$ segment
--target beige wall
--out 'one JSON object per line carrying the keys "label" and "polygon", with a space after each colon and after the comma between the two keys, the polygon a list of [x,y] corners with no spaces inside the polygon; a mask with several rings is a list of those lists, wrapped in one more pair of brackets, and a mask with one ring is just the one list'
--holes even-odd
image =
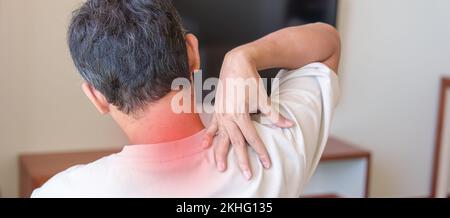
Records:
{"label": "beige wall", "polygon": [[425,196],[429,193],[431,176],[434,133],[436,124],[439,84],[440,76],[444,74],[450,75],[450,0],[341,0],[340,8],[339,27],[342,33],[343,45],[343,58],[341,70],[341,80],[343,97],[335,119],[334,134],[340,137],[359,144],[373,151],[374,159],[372,167],[371,196],[403,197],[408,196],[416,197]]}
{"label": "beige wall", "polygon": [[[450,0],[341,0],[339,27],[343,36],[343,59],[341,71],[343,98],[335,119],[334,132],[337,136],[359,144],[373,151],[374,157],[371,196],[421,196],[427,194],[431,175],[431,165],[437,104],[438,82],[441,74],[450,74],[450,22]],[[66,27],[71,12],[82,0],[0,0],[0,186],[3,196],[11,197],[16,196],[18,179],[17,159],[18,153],[92,149],[124,144],[125,139],[118,129],[108,117],[99,116],[80,91],[81,80],[72,65],[65,42]]]}
{"label": "beige wall", "polygon": [[0,186],[3,197],[12,197],[17,195],[18,180],[17,157],[19,153],[28,152],[38,152],[70,150],[91,149],[123,144],[126,142],[118,129],[108,117],[99,116],[80,90],[81,80],[74,68],[70,58],[66,44],[66,28],[71,12],[81,1],[77,0],[0,0],[0,148]]}

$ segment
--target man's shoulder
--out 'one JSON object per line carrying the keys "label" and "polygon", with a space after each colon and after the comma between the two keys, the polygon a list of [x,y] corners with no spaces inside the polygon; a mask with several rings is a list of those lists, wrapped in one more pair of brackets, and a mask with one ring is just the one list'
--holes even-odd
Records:
{"label": "man's shoulder", "polygon": [[39,188],[33,191],[31,197],[34,198],[63,197],[72,197],[83,196],[83,192],[89,190],[98,186],[98,184],[103,184],[102,180],[106,179],[106,175],[110,168],[113,162],[115,154],[110,156],[104,157],[88,164],[80,165],[73,166],[57,174],[50,179],[43,185]]}

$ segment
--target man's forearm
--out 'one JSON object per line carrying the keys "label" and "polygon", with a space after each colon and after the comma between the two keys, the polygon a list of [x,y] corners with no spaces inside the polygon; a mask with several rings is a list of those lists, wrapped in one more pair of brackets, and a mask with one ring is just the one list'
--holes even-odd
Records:
{"label": "man's forearm", "polygon": [[230,52],[244,53],[254,64],[257,70],[262,70],[272,68],[279,68],[294,69],[299,68],[313,62],[322,62],[326,64],[336,72],[338,67],[340,52],[340,40],[338,32],[332,26],[321,23],[317,23],[300,26],[286,28],[268,35],[260,39],[237,48]]}

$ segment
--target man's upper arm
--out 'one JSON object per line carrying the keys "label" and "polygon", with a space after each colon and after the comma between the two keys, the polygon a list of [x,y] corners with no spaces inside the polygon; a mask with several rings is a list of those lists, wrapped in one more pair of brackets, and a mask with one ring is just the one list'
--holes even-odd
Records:
{"label": "man's upper arm", "polygon": [[279,104],[280,108],[280,112],[288,118],[296,122],[297,125],[287,131],[290,136],[294,138],[295,143],[294,147],[299,155],[304,155],[305,159],[305,180],[309,179],[313,173],[322,155],[328,136],[334,109],[337,104],[339,92],[337,77],[335,73],[328,67],[321,63],[314,63],[298,70],[288,72],[283,70],[278,76],[279,82],[278,86],[273,90],[271,98],[274,102]]}

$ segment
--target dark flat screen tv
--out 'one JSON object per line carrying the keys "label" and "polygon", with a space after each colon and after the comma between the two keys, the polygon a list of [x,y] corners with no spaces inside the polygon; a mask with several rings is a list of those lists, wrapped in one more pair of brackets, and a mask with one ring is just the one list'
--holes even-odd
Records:
{"label": "dark flat screen tv", "polygon": [[218,76],[223,58],[226,52],[237,46],[257,39],[272,32],[285,27],[316,22],[324,22],[335,26],[336,22],[337,4],[337,0],[173,0],[183,19],[183,22],[187,30],[193,33],[199,38],[202,60],[202,68],[204,77]]}

